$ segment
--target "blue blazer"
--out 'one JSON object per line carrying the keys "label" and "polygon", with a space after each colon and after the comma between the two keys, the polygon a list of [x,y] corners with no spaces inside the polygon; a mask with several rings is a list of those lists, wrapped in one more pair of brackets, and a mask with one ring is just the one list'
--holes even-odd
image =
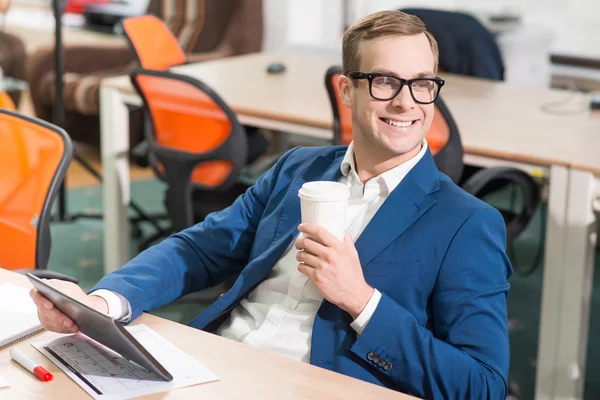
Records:
{"label": "blue blazer", "polygon": [[[422,397],[440,399],[505,399],[509,361],[509,348],[506,304],[511,266],[506,256],[504,222],[498,211],[466,193],[437,171],[429,150],[389,196],[355,243],[367,282],[382,293],[382,299],[360,337],[350,326],[351,316],[328,301],[323,301],[315,317],[311,347],[311,364],[370,382]],[[333,146],[317,148],[296,148],[287,153],[229,208],[208,216],[205,221],[174,235],[137,256],[124,267],[104,277],[92,290],[107,289],[119,293],[130,302],[134,320],[142,313],[164,305],[186,294],[215,285],[239,272],[239,277],[231,289],[190,323],[193,328],[214,331],[234,307],[264,279],[298,233],[297,227],[301,221],[298,191],[304,182],[319,180],[337,181],[341,176],[340,165],[347,147]]]}

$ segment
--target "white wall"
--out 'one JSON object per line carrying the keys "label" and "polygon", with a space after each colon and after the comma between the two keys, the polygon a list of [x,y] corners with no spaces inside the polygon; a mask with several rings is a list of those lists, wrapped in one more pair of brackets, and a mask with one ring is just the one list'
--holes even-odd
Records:
{"label": "white wall", "polygon": [[499,40],[505,60],[507,80],[524,84],[548,85],[550,81],[550,69],[549,56],[550,50],[559,53],[600,58],[600,24],[596,21],[600,14],[600,0],[329,0],[265,0],[266,25],[265,50],[308,48],[327,51],[340,51],[344,23],[343,4],[348,3],[348,22],[351,23],[370,13],[386,9],[397,9],[405,7],[426,7],[455,10],[463,10],[474,13],[484,20],[487,15],[494,13],[508,13],[521,15],[523,27],[502,35]]}
{"label": "white wall", "polygon": [[341,45],[341,37],[343,33],[342,0],[265,0],[265,50],[272,50],[301,47],[311,47],[334,48]]}
{"label": "white wall", "polygon": [[[574,47],[589,47],[600,54],[600,48],[595,40],[600,36],[600,25],[597,21],[600,16],[600,0],[348,0],[350,11],[350,19],[353,21],[367,14],[384,9],[395,9],[412,6],[448,9],[460,9],[484,13],[508,11],[520,13],[526,23],[550,28],[556,32],[557,40],[554,45],[564,50]],[[335,46],[340,42],[343,23],[342,8],[343,0],[265,0],[265,9],[267,21],[266,49],[283,48],[296,45],[324,47]]]}

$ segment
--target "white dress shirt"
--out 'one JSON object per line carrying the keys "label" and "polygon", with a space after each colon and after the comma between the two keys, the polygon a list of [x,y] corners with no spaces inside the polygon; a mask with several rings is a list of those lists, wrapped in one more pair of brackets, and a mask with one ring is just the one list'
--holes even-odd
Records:
{"label": "white dress shirt", "polygon": [[[305,362],[309,362],[313,323],[318,309],[323,301],[323,297],[310,280],[297,270],[296,250],[294,246],[295,237],[267,278],[234,308],[228,318],[217,330],[218,335],[261,348]],[[341,164],[342,177],[338,180],[349,188],[350,196],[348,207],[346,231],[356,240],[389,195],[423,156],[427,149],[427,143],[425,139],[419,153],[410,160],[369,180],[364,185],[357,175],[352,142],[349,147]],[[127,320],[131,315],[130,305],[123,297],[107,290],[99,290],[92,293],[107,300],[110,317]],[[357,318],[351,323],[351,327],[360,335],[373,315],[381,297],[381,293],[376,290],[365,308]]]}

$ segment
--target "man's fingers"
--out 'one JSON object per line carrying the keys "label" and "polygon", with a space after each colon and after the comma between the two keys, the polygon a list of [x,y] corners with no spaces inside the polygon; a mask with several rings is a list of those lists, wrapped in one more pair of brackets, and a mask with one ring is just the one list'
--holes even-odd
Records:
{"label": "man's fingers", "polygon": [[75,333],[79,331],[79,329],[74,322],[64,315],[56,310],[53,310],[45,312],[43,311],[38,311],[38,316],[40,321],[44,327],[48,330],[60,333]]}
{"label": "man's fingers", "polygon": [[296,248],[299,250],[303,250],[312,254],[320,258],[328,249],[320,243],[316,241],[310,237],[304,237],[296,242]]}
{"label": "man's fingers", "polygon": [[40,321],[45,328],[49,330],[61,333],[75,333],[79,331],[79,329],[75,323],[67,317],[59,313],[55,314],[45,313],[44,314],[40,313],[39,316]]}
{"label": "man's fingers", "polygon": [[305,251],[299,251],[296,256],[297,261],[301,262],[312,268],[321,268],[322,264],[322,260],[316,256]]}
{"label": "man's fingers", "polygon": [[307,265],[303,264],[298,264],[297,270],[306,276],[312,281],[314,281],[314,279],[316,271],[315,269]]}
{"label": "man's fingers", "polygon": [[31,297],[38,308],[42,308],[48,310],[52,310],[54,307],[53,303],[44,297],[40,294],[35,289],[31,289],[30,294]]}
{"label": "man's fingers", "polygon": [[79,329],[73,321],[54,307],[53,303],[41,295],[34,288],[30,292],[30,296],[31,296],[38,309],[38,317],[42,325],[48,330],[60,333],[75,333],[79,331]]}
{"label": "man's fingers", "polygon": [[319,225],[306,223],[303,223],[298,226],[299,231],[303,233],[308,236],[312,237],[322,244],[327,247],[333,247],[341,243],[334,235],[324,228],[320,227]]}

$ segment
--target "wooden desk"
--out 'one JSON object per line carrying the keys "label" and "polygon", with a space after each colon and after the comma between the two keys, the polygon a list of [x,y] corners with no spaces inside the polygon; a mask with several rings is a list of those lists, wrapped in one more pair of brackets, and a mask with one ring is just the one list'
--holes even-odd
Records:
{"label": "wooden desk", "polygon": [[[274,399],[414,399],[413,397],[304,363],[299,362],[207,333],[145,313],[133,323],[144,323],[199,361],[219,377],[220,381],[178,389],[171,392],[145,396],[154,399],[255,399],[259,400]],[[90,396],[49,360],[32,347],[29,343],[50,340],[61,335],[48,332],[43,332],[14,345],[52,372],[55,378],[50,383],[43,383],[10,359],[9,352],[12,346],[0,350],[0,373],[8,379],[12,386],[0,390],[0,399],[86,399]],[[0,283],[10,282],[17,285],[31,287],[25,277],[12,272],[0,269]]]}
{"label": "wooden desk", "polygon": [[[563,100],[570,95],[565,91],[516,86],[497,82],[449,74],[444,74],[447,83],[440,92],[458,123],[465,153],[547,167],[552,165],[575,166],[600,174],[600,158],[592,152],[581,152],[587,145],[600,149],[600,112],[593,116],[588,110],[572,115],[553,115],[542,110],[542,105]],[[211,86],[230,106],[244,123],[252,122],[284,131],[331,139],[332,114],[324,83],[324,75],[327,67],[340,62],[336,59],[306,54],[281,54],[262,53],[172,68],[176,72],[202,80]],[[103,81],[103,87],[117,90],[131,102],[139,102],[127,75]],[[282,61],[287,67],[285,74],[271,75],[264,72],[271,61]],[[573,95],[572,103],[584,104],[588,97],[582,95]],[[566,140],[563,132],[577,132]]]}
{"label": "wooden desk", "polygon": [[[587,97],[579,94],[570,95],[564,91],[524,87],[448,74],[441,94],[457,122],[468,162],[484,166],[508,164],[528,170],[540,169],[550,180],[544,267],[544,280],[537,371],[537,398],[551,398],[562,396],[579,399],[583,385],[587,341],[589,302],[593,272],[593,255],[596,219],[592,205],[595,198],[596,176],[600,176],[600,112],[595,115],[585,108]],[[237,114],[242,123],[287,132],[331,139],[332,114],[324,83],[325,70],[330,66],[339,63],[339,59],[306,54],[280,54],[262,53],[173,68],[175,72],[201,79],[214,89]],[[124,76],[104,80],[101,89],[101,139],[104,174],[103,197],[105,209],[112,211],[105,214],[104,258],[106,273],[116,269],[129,260],[129,231],[126,207],[129,201],[128,150],[128,111],[125,103],[140,104],[128,77]],[[544,105],[564,101],[569,96],[571,105],[579,103],[581,112],[570,115],[558,115],[543,111]],[[287,67],[285,74],[269,75],[265,71],[270,62],[283,62]]]}

